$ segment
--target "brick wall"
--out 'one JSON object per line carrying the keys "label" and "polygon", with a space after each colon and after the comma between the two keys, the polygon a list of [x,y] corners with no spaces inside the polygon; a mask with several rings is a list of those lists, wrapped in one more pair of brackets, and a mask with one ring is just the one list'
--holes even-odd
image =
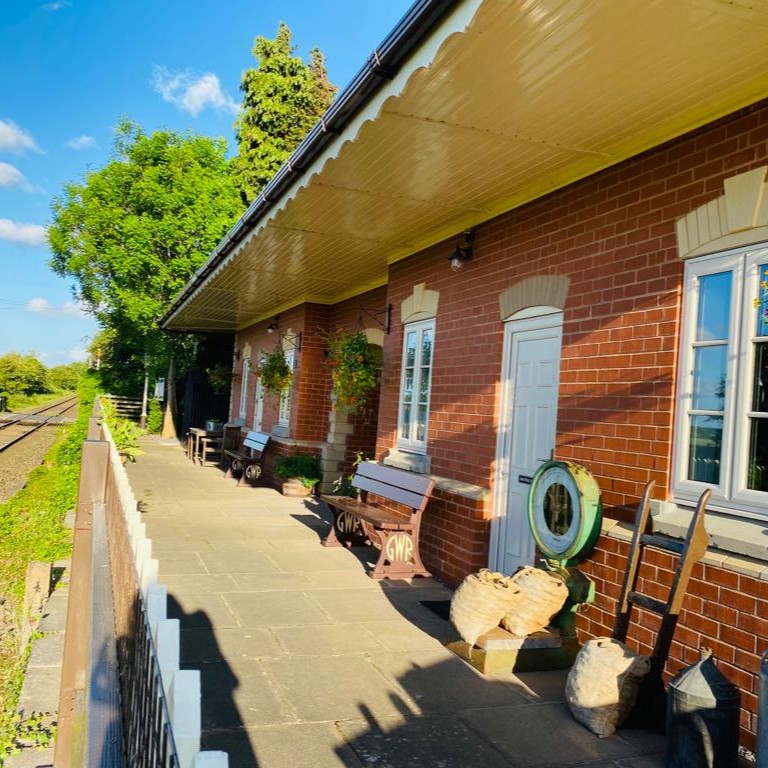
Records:
{"label": "brick wall", "polygon": [[493,489],[503,336],[498,296],[511,285],[530,276],[546,273],[571,278],[565,309],[556,457],[583,463],[597,476],[606,515],[630,520],[645,483],[656,479],[659,497],[669,489],[676,360],[682,266],[676,254],[675,219],[721,194],[724,179],[768,162],[768,107],[764,104],[746,110],[481,225],[476,230],[473,259],[457,274],[450,271],[447,258],[460,236],[391,266],[388,299],[394,305],[393,328],[385,343],[385,366],[378,428],[377,455],[380,459],[395,446],[403,331],[399,306],[419,282],[440,293],[436,325],[428,450],[434,474]]}
{"label": "brick wall", "polygon": [[[354,330],[359,324],[361,307],[384,308],[386,301],[386,288],[382,287],[333,306],[314,304],[304,304],[283,313],[278,317],[278,330],[274,333],[268,333],[267,328],[272,318],[257,323],[239,332],[236,337],[236,348],[242,351],[247,343],[251,346],[251,361],[256,365],[261,351],[271,352],[289,329],[295,334],[301,333],[301,348],[295,352],[295,363],[289,432],[288,437],[301,441],[322,442],[326,440],[329,428],[328,416],[331,409],[331,368],[326,355],[328,333],[334,330]],[[378,397],[374,395],[371,408],[365,413],[351,415],[353,431],[348,437],[346,458],[340,471],[350,472],[357,452],[361,451],[371,457],[374,452]],[[268,433],[277,425],[279,398],[273,394],[265,394],[262,429]],[[235,364],[236,375],[233,380],[230,420],[234,421],[239,414],[240,395],[243,383],[240,373],[243,365],[239,362]],[[250,375],[248,385],[245,429],[252,429],[257,376]],[[294,451],[269,446],[265,468],[265,480],[276,486],[272,468],[278,455]],[[376,326],[369,319],[365,325]]]}
{"label": "brick wall", "polygon": [[[754,752],[757,720],[760,654],[768,648],[768,581],[714,564],[715,557],[694,566],[666,668],[666,680],[698,659],[701,646],[713,649],[718,669],[741,689],[741,744]],[[579,567],[595,580],[597,596],[595,604],[585,607],[576,620],[580,640],[611,634],[629,550],[628,542],[602,535],[591,557]],[[648,550],[640,570],[638,588],[642,593],[666,601],[677,559],[667,553]],[[660,617],[635,608],[626,643],[636,651],[650,653]]]}
{"label": "brick wall", "polygon": [[420,549],[425,566],[434,576],[455,587],[469,573],[488,566],[490,523],[486,500],[475,501],[437,488],[423,515],[421,532],[422,544]]}

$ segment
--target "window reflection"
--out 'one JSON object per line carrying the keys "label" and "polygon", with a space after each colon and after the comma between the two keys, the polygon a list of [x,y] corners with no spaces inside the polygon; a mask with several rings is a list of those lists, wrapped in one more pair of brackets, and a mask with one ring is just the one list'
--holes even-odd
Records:
{"label": "window reflection", "polygon": [[722,446],[723,416],[707,416],[697,415],[691,417],[689,465],[688,479],[696,481],[718,485],[720,477],[720,463]]}
{"label": "window reflection", "polygon": [[727,357],[727,344],[708,347],[695,348],[694,369],[693,395],[692,408],[698,410],[723,410],[724,406]]}
{"label": "window reflection", "polygon": [[724,272],[701,277],[699,281],[699,298],[696,340],[701,341],[727,339],[730,314],[732,272]]}

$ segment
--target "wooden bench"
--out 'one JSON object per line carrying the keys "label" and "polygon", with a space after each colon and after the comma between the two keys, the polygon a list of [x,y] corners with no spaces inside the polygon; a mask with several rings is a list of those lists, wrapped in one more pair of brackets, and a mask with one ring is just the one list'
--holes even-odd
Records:
{"label": "wooden bench", "polygon": [[[372,542],[380,548],[379,558],[370,575],[374,579],[391,578],[405,578],[430,575],[421,561],[419,550],[419,537],[421,517],[434,488],[434,481],[427,476],[396,469],[372,462],[362,462],[357,467],[352,483],[360,492],[360,499],[334,495],[322,495],[321,499],[328,505],[334,516],[331,530],[323,542],[323,546],[362,546]],[[368,503],[368,493],[404,506],[411,511],[406,515],[399,515],[377,504]]]}
{"label": "wooden bench", "polygon": [[244,478],[250,482],[259,478],[263,468],[264,451],[270,439],[268,434],[255,431],[249,431],[243,443],[245,451],[227,449],[223,450],[223,458],[229,461],[226,473],[226,477],[232,477],[234,472],[240,472],[237,485],[239,486]]}

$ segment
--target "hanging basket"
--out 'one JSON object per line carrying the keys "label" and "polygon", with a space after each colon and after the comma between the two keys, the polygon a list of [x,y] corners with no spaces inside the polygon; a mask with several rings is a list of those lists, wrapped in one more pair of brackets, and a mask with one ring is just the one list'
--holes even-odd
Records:
{"label": "hanging basket", "polygon": [[339,331],[328,338],[332,371],[332,395],[335,405],[357,410],[364,409],[371,394],[379,387],[382,367],[382,349],[370,343],[364,331],[349,333]]}
{"label": "hanging basket", "polygon": [[266,392],[277,394],[281,394],[292,385],[293,373],[282,349],[277,347],[272,353],[263,352],[261,361],[258,366],[257,370],[262,386]]}

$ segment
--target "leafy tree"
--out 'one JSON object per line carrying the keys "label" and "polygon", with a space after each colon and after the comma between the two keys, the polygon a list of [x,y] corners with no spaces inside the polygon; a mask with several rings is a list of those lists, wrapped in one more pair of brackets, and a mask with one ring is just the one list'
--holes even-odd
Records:
{"label": "leafy tree", "polygon": [[[53,256],[50,265],[57,274],[74,279],[74,294],[111,333],[112,351],[121,348],[120,359],[129,365],[134,376],[143,374],[143,368],[150,360],[153,365],[168,364],[169,392],[173,391],[174,370],[178,353],[191,344],[182,337],[161,333],[155,323],[238,216],[242,208],[226,154],[225,140],[161,130],[148,135],[132,121],[124,120],[118,125],[112,159],[103,168],[88,172],[81,183],[70,183],[52,203],[53,221],[47,232]],[[166,420],[166,434],[172,434],[173,397],[169,397],[170,406]]]}
{"label": "leafy tree", "polygon": [[47,368],[36,358],[31,355],[24,355],[14,352],[0,356],[0,390],[12,394],[20,394],[29,395],[48,392],[49,388]]}
{"label": "leafy tree", "polygon": [[77,389],[78,382],[84,374],[86,370],[86,364],[78,362],[52,367],[48,372],[48,377],[50,385],[57,389],[73,391]]}
{"label": "leafy tree", "polygon": [[248,69],[243,73],[240,88],[244,95],[241,110],[234,124],[238,146],[238,155],[233,165],[244,201],[253,200],[284,162],[331,103],[337,89],[328,80],[323,54],[317,48],[310,50],[310,61],[307,65],[300,56],[294,56],[290,29],[282,22],[273,41],[260,35],[254,41],[253,54],[258,62],[258,67]]}

